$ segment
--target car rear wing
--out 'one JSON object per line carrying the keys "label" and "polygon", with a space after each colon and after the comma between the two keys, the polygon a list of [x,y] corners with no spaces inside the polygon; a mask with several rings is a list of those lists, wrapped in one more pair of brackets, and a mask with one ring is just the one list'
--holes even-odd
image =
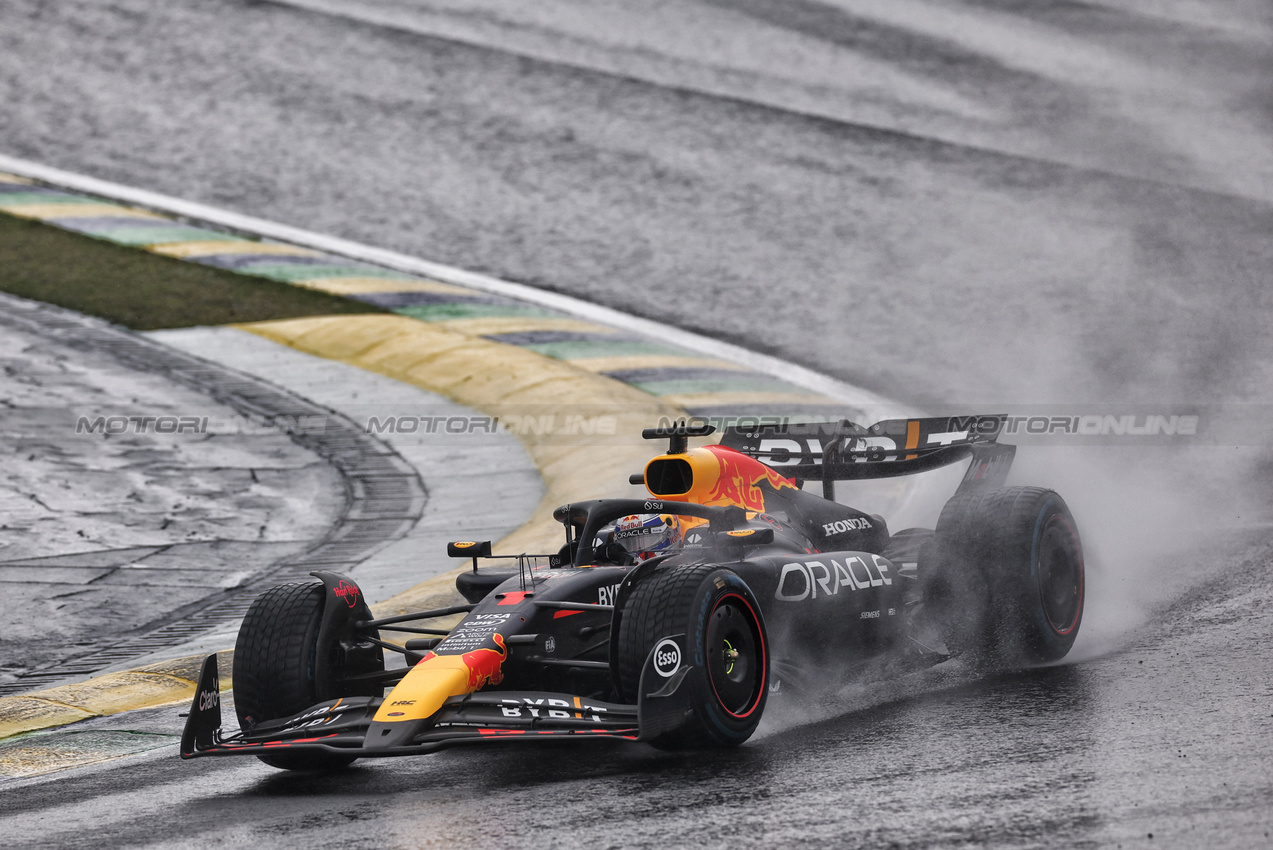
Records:
{"label": "car rear wing", "polygon": [[1015,446],[996,443],[1007,416],[997,414],[960,417],[939,417],[885,420],[866,427],[851,422],[766,424],[751,428],[733,427],[724,430],[720,444],[756,458],[786,477],[799,481],[822,480],[825,495],[831,499],[835,481],[865,480],[909,475],[972,459],[958,492],[1002,486],[1015,455]]}

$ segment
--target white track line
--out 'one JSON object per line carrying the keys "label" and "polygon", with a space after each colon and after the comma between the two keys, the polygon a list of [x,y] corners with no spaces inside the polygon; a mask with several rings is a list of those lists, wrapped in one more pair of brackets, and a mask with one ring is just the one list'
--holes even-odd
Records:
{"label": "white track line", "polygon": [[732,361],[753,370],[775,376],[858,409],[872,408],[871,422],[883,418],[882,407],[894,413],[905,411],[897,402],[782,359],[751,351],[742,347],[567,296],[382,249],[172,197],[50,167],[0,154],[0,170],[68,189],[224,227],[244,233],[299,245],[404,272],[525,301],[600,323],[652,337],[707,356]]}

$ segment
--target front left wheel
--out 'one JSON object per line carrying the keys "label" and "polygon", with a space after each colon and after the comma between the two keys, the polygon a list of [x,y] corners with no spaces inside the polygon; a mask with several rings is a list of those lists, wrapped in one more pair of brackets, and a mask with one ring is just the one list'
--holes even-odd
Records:
{"label": "front left wheel", "polygon": [[666,636],[684,634],[690,670],[681,686],[691,688],[693,717],[682,726],[651,741],[660,748],[687,748],[697,746],[733,746],[743,743],[754,732],[762,716],[766,700],[769,674],[769,649],[758,602],[744,581],[735,572],[708,564],[663,569],[640,581],[627,597],[620,622],[618,653],[619,684],[625,698],[636,703],[642,670],[649,655]]}
{"label": "front left wheel", "polygon": [[[335,673],[339,660],[339,648],[319,646],[319,633],[326,594],[322,583],[306,582],[275,586],[254,600],[240,628],[234,655],[233,680],[236,712],[241,728],[248,731],[261,722],[289,717],[325,700],[343,696],[339,693],[323,693],[318,680],[337,681],[338,675],[320,675],[319,667],[326,667],[325,673]],[[355,757],[324,753],[294,753],[279,752],[257,757],[275,768],[297,770],[324,770],[345,767],[354,761]]]}

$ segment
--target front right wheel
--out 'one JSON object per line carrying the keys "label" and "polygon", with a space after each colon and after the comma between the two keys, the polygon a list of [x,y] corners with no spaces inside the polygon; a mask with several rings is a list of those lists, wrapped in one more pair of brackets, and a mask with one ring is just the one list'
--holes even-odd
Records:
{"label": "front right wheel", "polygon": [[710,564],[665,568],[640,581],[628,595],[621,617],[618,639],[618,671],[620,688],[625,698],[636,703],[642,670],[648,656],[665,636],[685,634],[691,669],[681,687],[691,687],[693,717],[684,725],[651,741],[657,746],[668,749],[701,746],[735,746],[747,740],[760,722],[766,700],[769,674],[768,642],[759,605],[746,583],[733,571]]}

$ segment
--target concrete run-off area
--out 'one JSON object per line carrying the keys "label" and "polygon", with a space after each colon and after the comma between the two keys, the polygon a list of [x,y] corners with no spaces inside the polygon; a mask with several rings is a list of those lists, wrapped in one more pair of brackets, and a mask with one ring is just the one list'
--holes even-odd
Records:
{"label": "concrete run-off area", "polygon": [[[0,626],[0,685],[12,684],[17,676],[69,656],[100,648],[112,636],[137,630],[183,607],[236,586],[274,562],[306,550],[323,538],[342,512],[346,496],[341,476],[328,462],[279,431],[259,428],[249,434],[234,425],[247,421],[242,413],[166,376],[160,363],[151,371],[137,371],[99,352],[87,352],[13,324],[8,309],[0,314],[0,356],[5,376],[0,418],[5,458],[0,475],[0,572],[9,612]],[[99,416],[128,421],[128,429],[119,434],[91,428]]]}

